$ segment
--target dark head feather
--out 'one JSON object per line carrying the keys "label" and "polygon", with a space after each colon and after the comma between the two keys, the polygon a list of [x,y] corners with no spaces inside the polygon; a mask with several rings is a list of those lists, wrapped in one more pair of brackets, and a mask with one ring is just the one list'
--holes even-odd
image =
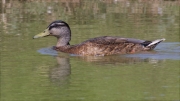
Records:
{"label": "dark head feather", "polygon": [[70,29],[69,25],[65,22],[61,20],[58,20],[54,21],[50,24],[49,25],[47,28],[49,28],[50,31],[52,28],[56,28],[64,26],[67,26],[69,29],[70,31]]}

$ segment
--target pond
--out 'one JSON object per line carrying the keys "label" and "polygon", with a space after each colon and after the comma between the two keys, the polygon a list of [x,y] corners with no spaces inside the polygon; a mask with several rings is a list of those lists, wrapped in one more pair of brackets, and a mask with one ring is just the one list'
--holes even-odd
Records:
{"label": "pond", "polygon": [[[180,86],[180,45],[179,12],[180,2],[177,0],[98,0],[50,0],[46,1],[40,0],[2,0],[0,3],[0,25],[1,23],[0,31],[1,35],[0,39],[1,51],[0,49],[1,57],[1,69],[0,73],[1,81],[1,101],[56,101],[72,100],[97,101],[128,101],[132,100],[143,101],[149,100],[176,101],[180,100],[179,92]],[[58,42],[55,37],[48,37],[36,39],[32,39],[32,37],[45,29],[53,20],[62,20],[68,23],[71,29],[72,35],[70,45],[78,44],[91,38],[102,36],[117,36],[147,40],[155,40],[161,38],[165,38],[166,40],[158,45],[153,51],[131,54],[104,56],[80,56],[58,52],[51,48]]]}

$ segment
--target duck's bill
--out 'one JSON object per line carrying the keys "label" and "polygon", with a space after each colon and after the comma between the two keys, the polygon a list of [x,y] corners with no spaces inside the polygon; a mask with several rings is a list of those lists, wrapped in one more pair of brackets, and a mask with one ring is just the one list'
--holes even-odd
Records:
{"label": "duck's bill", "polygon": [[44,32],[38,34],[33,37],[33,39],[43,37],[50,35],[49,30],[47,29],[45,30],[44,31]]}

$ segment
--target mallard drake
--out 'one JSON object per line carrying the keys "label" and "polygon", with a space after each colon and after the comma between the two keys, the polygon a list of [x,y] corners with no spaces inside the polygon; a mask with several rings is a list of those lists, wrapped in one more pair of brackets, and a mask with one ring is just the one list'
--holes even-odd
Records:
{"label": "mallard drake", "polygon": [[104,36],[93,38],[76,45],[70,45],[71,35],[71,31],[69,26],[66,22],[59,20],[52,22],[43,32],[34,36],[33,38],[38,38],[48,36],[55,36],[57,39],[57,43],[54,47],[55,50],[67,53],[85,56],[100,56],[118,54],[126,54],[135,53],[143,51],[149,51],[153,49],[161,42],[165,40],[164,38],[155,40],[156,41],[149,41],[137,39],[129,38],[124,38],[116,36]]}

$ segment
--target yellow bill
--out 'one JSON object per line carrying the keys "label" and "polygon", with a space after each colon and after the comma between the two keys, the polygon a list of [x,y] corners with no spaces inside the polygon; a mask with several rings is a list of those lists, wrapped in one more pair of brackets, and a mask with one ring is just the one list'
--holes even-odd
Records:
{"label": "yellow bill", "polygon": [[47,36],[51,33],[49,33],[49,29],[48,28],[44,30],[44,32],[38,34],[33,37],[33,39],[43,37]]}

